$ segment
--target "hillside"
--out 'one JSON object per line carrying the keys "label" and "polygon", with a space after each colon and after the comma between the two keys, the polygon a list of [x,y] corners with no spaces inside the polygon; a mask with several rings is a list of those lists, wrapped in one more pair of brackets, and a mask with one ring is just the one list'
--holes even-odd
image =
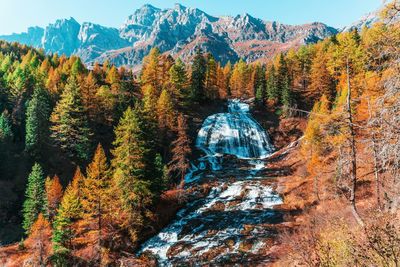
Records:
{"label": "hillside", "polygon": [[[199,45],[192,43],[193,55],[172,57],[161,48],[171,49],[178,36],[168,35],[168,42],[152,32],[165,32],[172,25],[182,35],[192,35],[186,26],[200,27],[201,39],[215,27],[227,39],[239,43],[268,37],[275,42],[299,42],[296,34],[273,34],[275,27],[296,32],[297,26],[279,25],[266,23],[246,15],[235,18],[215,18],[198,10],[176,5],[174,9],[162,10],[146,5],[127,20],[126,32],[87,23],[81,25],[73,19],[58,21],[49,29],[30,28],[30,32],[52,36],[51,46],[73,53],[83,40],[96,54],[98,42],[105,47],[124,46],[125,42],[150,44],[136,70],[108,62],[86,65],[81,57],[53,54],[23,44],[0,41],[0,192],[0,265],[9,266],[308,266],[400,266],[400,128],[400,23],[396,20],[400,12],[400,2],[396,0],[384,7],[381,21],[359,31],[355,28],[340,32],[312,44],[303,45],[249,62],[241,59],[232,64]],[[39,39],[23,35],[18,37],[34,43]],[[107,32],[108,38],[98,35],[97,31]]]}

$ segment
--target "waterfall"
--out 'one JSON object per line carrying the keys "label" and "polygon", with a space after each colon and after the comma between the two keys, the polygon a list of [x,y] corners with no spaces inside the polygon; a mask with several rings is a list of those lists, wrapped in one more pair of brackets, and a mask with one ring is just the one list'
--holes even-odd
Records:
{"label": "waterfall", "polygon": [[220,155],[218,154],[233,155],[241,159],[260,158],[265,158],[273,152],[273,147],[267,134],[257,121],[253,119],[249,112],[249,105],[238,100],[230,100],[228,104],[228,113],[221,113],[210,116],[205,120],[201,129],[198,134],[196,143],[196,147],[202,150],[209,156]]}
{"label": "waterfall", "polygon": [[[208,117],[204,122],[196,140],[196,147],[204,152],[204,156],[191,163],[191,167],[185,178],[186,186],[196,186],[195,181],[201,184],[203,178],[214,179],[215,186],[211,189],[207,197],[189,201],[185,208],[179,211],[174,221],[142,245],[139,255],[145,252],[150,253],[157,257],[160,266],[199,266],[211,264],[218,266],[224,265],[225,261],[238,260],[251,261],[251,257],[256,257],[269,241],[273,233],[262,225],[282,222],[282,214],[273,210],[274,206],[282,203],[280,196],[274,191],[268,182],[256,178],[256,174],[265,168],[265,160],[274,150],[268,135],[258,122],[254,120],[249,111],[249,105],[238,100],[229,100],[228,105],[228,112],[216,114]],[[224,155],[236,156],[237,160],[232,164],[223,167]]]}
{"label": "waterfall", "polygon": [[233,155],[240,159],[251,159],[250,164],[256,165],[251,175],[255,174],[262,164],[255,159],[263,159],[269,156],[275,150],[267,133],[255,119],[251,116],[249,105],[236,99],[228,100],[228,112],[215,114],[208,117],[203,123],[202,127],[199,131],[196,141],[196,147],[206,154],[197,160],[197,164],[192,163],[191,168],[185,177],[185,182],[190,183],[196,181],[200,176],[196,173],[209,169],[213,171],[217,171],[222,169],[222,165],[223,155]]}

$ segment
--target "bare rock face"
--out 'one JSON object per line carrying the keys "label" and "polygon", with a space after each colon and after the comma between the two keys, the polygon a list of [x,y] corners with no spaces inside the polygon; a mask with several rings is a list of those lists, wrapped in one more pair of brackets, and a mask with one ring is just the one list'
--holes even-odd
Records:
{"label": "bare rock face", "polygon": [[82,58],[84,62],[91,62],[100,57],[104,53],[108,51],[126,47],[130,45],[129,41],[120,37],[118,29],[113,28],[103,27],[103,26],[91,23],[85,22],[80,26],[80,30],[78,35],[79,47],[73,52]]}
{"label": "bare rock face", "polygon": [[36,47],[40,47],[44,32],[44,29],[40,27],[29,27],[27,31],[27,32],[19,34],[15,33],[5,36],[0,36],[0,39],[10,42],[16,42]]}
{"label": "bare rock face", "polygon": [[233,17],[213,17],[198,9],[185,7],[177,3],[173,8],[162,10],[147,4],[132,14],[119,29],[105,27],[87,22],[80,24],[72,18],[59,20],[43,29],[38,27],[29,29],[27,33],[0,36],[0,40],[15,41],[39,48],[44,48],[45,52],[70,55],[75,54],[81,56],[85,63],[109,60],[118,65],[126,65],[132,67],[138,67],[151,48],[156,46],[164,53],[168,53],[175,57],[180,57],[186,61],[190,60],[193,56],[197,47],[211,53],[222,63],[234,62],[241,58],[251,62],[272,56],[274,53],[287,50],[293,47],[315,42],[337,33],[337,30],[321,23],[317,23],[295,26],[281,24],[277,22],[267,22],[253,17],[248,14],[240,15]]}
{"label": "bare rock face", "polygon": [[391,24],[400,21],[400,13],[397,12],[394,16],[389,19],[385,19],[381,17],[381,11],[383,7],[377,11],[369,13],[361,18],[361,19],[344,28],[343,31],[350,31],[356,29],[360,32],[364,27],[370,28],[374,23],[381,22],[387,24]]}
{"label": "bare rock face", "polygon": [[188,8],[178,4],[174,8],[163,10],[147,5],[136,11],[125,23],[120,30],[122,36],[133,42],[131,50],[114,51],[105,57],[112,60],[117,59],[118,63],[140,64],[141,56],[133,55],[132,51],[146,55],[152,47],[157,46],[163,52],[167,52],[176,57],[180,57],[187,61],[191,59],[195,53],[196,48],[200,47],[204,50],[213,54],[221,63],[234,62],[241,58],[251,62],[255,61],[261,58],[267,58],[279,51],[284,51],[292,47],[315,42],[337,33],[337,30],[320,23],[316,23],[298,26],[285,25],[275,22],[267,22],[253,17],[248,14],[231,17],[213,17],[196,8]]}
{"label": "bare rock face", "polygon": [[53,24],[48,25],[45,30],[42,40],[42,47],[45,51],[57,53],[62,54],[71,55],[76,49],[79,45],[79,41],[77,37],[80,29],[80,25],[75,19],[71,18],[69,19],[62,19],[58,20]]}

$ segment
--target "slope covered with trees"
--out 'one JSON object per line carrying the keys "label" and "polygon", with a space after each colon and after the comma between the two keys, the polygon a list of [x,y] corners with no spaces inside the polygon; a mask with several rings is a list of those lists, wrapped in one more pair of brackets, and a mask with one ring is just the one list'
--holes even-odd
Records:
{"label": "slope covered with trees", "polygon": [[[399,226],[397,222],[399,197],[399,77],[400,33],[398,24],[388,25],[378,24],[370,29],[342,33],[317,43],[279,54],[267,64],[248,64],[242,60],[223,65],[199,49],[190,65],[161,53],[156,47],[144,58],[142,71],[138,75],[122,67],[118,68],[108,63],[94,65],[93,69],[87,69],[79,58],[45,54],[41,51],[16,44],[0,42],[0,157],[5,160],[0,161],[0,226],[6,231],[0,235],[4,242],[23,238],[19,245],[0,252],[20,257],[12,259],[20,263],[28,259],[34,264],[51,263],[60,266],[75,264],[98,265],[116,264],[122,261],[136,263],[133,254],[140,243],[166,223],[164,207],[171,206],[168,215],[172,217],[182,200],[184,177],[189,167],[193,141],[188,124],[193,125],[193,110],[231,98],[253,99],[259,115],[275,114],[282,121],[300,117],[308,121],[298,154],[305,163],[298,190],[305,190],[308,202],[292,192],[286,194],[288,206],[304,204],[303,216],[311,220],[287,234],[288,238],[282,242],[290,250],[285,259],[309,265],[346,266],[357,264],[394,266],[397,262]],[[396,1],[387,8],[387,17],[399,12]],[[322,215],[321,210],[330,206],[337,207],[331,215]],[[326,220],[315,224],[312,218],[325,216]],[[11,228],[10,224],[20,224],[23,228]],[[380,223],[372,223],[371,217],[378,218]],[[333,230],[341,234],[331,239]],[[21,210],[21,216],[14,211]]]}

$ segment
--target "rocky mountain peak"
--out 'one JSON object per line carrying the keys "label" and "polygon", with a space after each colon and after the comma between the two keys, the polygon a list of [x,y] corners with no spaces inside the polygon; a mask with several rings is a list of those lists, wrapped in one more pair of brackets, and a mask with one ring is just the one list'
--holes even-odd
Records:
{"label": "rocky mountain peak", "polygon": [[78,45],[79,42],[77,37],[80,30],[80,24],[72,17],[68,19],[61,19],[57,20],[54,24],[49,24],[44,31],[44,35],[42,39],[42,45],[45,51],[50,51],[68,55],[72,54]]}
{"label": "rocky mountain peak", "polygon": [[171,8],[163,10],[147,4],[133,12],[119,29],[106,27],[94,23],[86,22],[81,25],[73,18],[59,20],[43,29],[30,29],[26,34],[0,37],[9,41],[14,40],[41,48],[48,52],[70,55],[75,54],[81,56],[86,63],[109,60],[118,65],[127,65],[131,67],[137,67],[151,48],[157,46],[161,51],[189,60],[195,53],[196,47],[200,47],[211,53],[223,63],[229,61],[234,62],[242,57],[249,62],[270,57],[278,51],[284,51],[291,47],[310,42],[315,42],[336,33],[336,29],[320,24],[313,24],[293,26],[272,22],[267,22],[254,17],[247,13],[233,17],[214,17],[197,8],[186,7],[180,4],[176,4]]}
{"label": "rocky mountain peak", "polygon": [[174,6],[174,9],[180,11],[186,11],[187,7],[184,6],[178,3],[177,2]]}
{"label": "rocky mountain peak", "polygon": [[132,15],[130,15],[125,23],[125,25],[138,25],[149,26],[153,23],[155,18],[155,14],[159,12],[161,10],[149,4],[146,4],[139,9],[135,11]]}
{"label": "rocky mountain peak", "polygon": [[73,28],[80,27],[80,24],[72,17],[68,18],[70,19],[65,18],[56,20],[55,23],[49,25],[47,28],[58,28],[69,27]]}
{"label": "rocky mountain peak", "polygon": [[385,8],[387,3],[385,1],[378,9],[365,15],[358,20],[354,22],[350,25],[343,28],[342,31],[350,31],[356,29],[360,31],[365,27],[369,28],[370,27],[374,24],[378,22],[380,22],[388,24],[396,23],[396,22],[400,21],[400,12],[396,12],[392,14],[394,16],[389,18],[391,19],[386,19],[382,16],[382,12]]}

